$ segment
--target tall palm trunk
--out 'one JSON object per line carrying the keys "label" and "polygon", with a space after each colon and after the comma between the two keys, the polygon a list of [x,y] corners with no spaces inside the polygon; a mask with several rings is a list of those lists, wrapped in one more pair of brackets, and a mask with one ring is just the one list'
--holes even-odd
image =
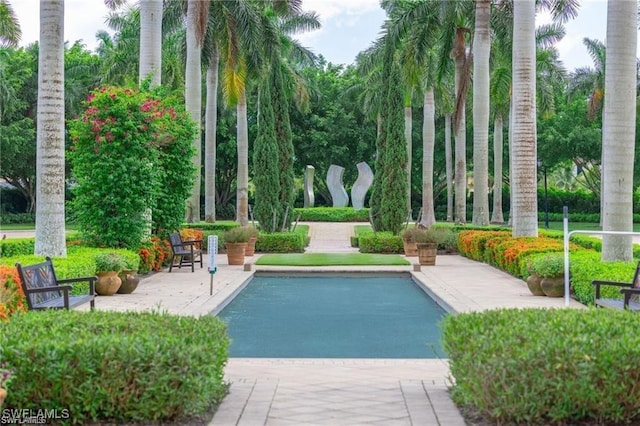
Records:
{"label": "tall palm trunk", "polygon": [[536,110],[536,74],[535,39],[535,0],[519,0],[514,3],[513,54],[513,100],[514,112],[512,128],[513,133],[512,148],[513,146],[511,191],[513,192],[513,204],[510,211],[513,215],[512,228],[513,237],[538,235],[537,181]]}
{"label": "tall palm trunk", "polygon": [[489,65],[490,43],[489,30],[490,0],[476,0],[476,12],[474,44],[473,120],[474,132],[473,170],[474,182],[473,211],[472,221],[474,225],[485,226],[489,224],[488,181],[488,141],[489,119]]}
{"label": "tall palm trunk", "polygon": [[453,222],[453,204],[454,200],[453,187],[453,179],[454,173],[453,168],[451,138],[451,114],[448,112],[445,116],[445,158],[446,178],[447,200],[447,205],[446,222]]}
{"label": "tall palm trunk", "polygon": [[187,6],[186,46],[185,95],[186,110],[197,124],[197,131],[193,142],[195,149],[195,154],[192,160],[196,170],[194,183],[190,197],[188,201],[187,222],[200,222],[201,159],[201,137],[202,93],[201,48],[204,31],[201,27],[201,8],[205,3],[198,0],[189,0]]}
{"label": "tall palm trunk", "polygon": [[404,134],[407,150],[407,208],[408,218],[411,219],[412,217],[411,192],[412,174],[412,112],[411,100],[409,95],[409,99],[405,98],[404,115]]}
{"label": "tall palm trunk", "polygon": [[[637,1],[609,1],[607,9],[607,36],[605,85],[603,147],[603,231],[632,231],[633,225],[632,196],[633,192],[633,175],[636,111],[636,23]],[[602,261],[629,261],[633,259],[631,236],[605,235],[603,239],[602,254]]]}
{"label": "tall palm trunk", "polygon": [[432,87],[424,92],[423,133],[423,150],[422,173],[422,218],[420,224],[425,227],[429,227],[436,222],[434,208],[433,183],[434,169],[433,162],[434,158],[435,136],[435,110],[434,93]]}
{"label": "tall palm trunk", "polygon": [[459,28],[456,35],[456,41],[453,54],[455,61],[455,89],[457,104],[456,119],[454,120],[455,156],[454,176],[455,184],[455,222],[458,224],[466,224],[466,207],[467,189],[466,166],[466,118],[464,96],[463,92],[466,88],[465,80],[469,77],[465,75],[465,66],[467,57],[464,36],[464,30]]}
{"label": "tall palm trunk", "polygon": [[40,0],[40,33],[38,69],[37,130],[36,197],[36,229],[34,254],[50,256],[66,256],[65,226],[65,188],[64,81],[64,0]]}
{"label": "tall palm trunk", "polygon": [[243,226],[248,224],[248,140],[246,91],[243,89],[239,97],[237,105],[237,144],[238,166],[237,175],[236,220]]}
{"label": "tall palm trunk", "polygon": [[162,58],[161,54],[162,46],[162,24],[163,2],[155,0],[140,0],[140,47],[139,80],[142,81],[151,74],[151,86],[153,87],[161,85],[161,70]]}
{"label": "tall palm trunk", "polygon": [[207,94],[205,118],[205,222],[215,222],[216,218],[215,209],[216,189],[215,182],[216,160],[216,143],[217,121],[217,104],[219,53],[216,47],[214,47],[206,77],[206,86]]}
{"label": "tall palm trunk", "polygon": [[497,114],[494,120],[494,145],[494,169],[493,173],[494,177],[493,196],[493,209],[491,221],[493,223],[504,223],[502,201],[502,190],[503,186],[502,175],[503,164],[502,166],[503,156],[503,118],[501,114]]}

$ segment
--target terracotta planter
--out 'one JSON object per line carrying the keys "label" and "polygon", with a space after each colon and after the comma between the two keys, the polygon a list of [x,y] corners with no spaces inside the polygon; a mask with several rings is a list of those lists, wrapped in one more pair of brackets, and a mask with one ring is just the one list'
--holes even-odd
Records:
{"label": "terracotta planter", "polygon": [[541,286],[542,277],[534,273],[530,273],[532,274],[527,278],[526,282],[529,289],[532,294],[536,296],[545,296],[545,292],[543,290]]}
{"label": "terracotta planter", "polygon": [[418,257],[420,265],[433,266],[435,265],[437,252],[437,243],[417,243]]}
{"label": "terracotta planter", "polygon": [[117,271],[112,271],[108,272],[97,272],[98,279],[95,285],[95,290],[98,295],[109,296],[115,294],[121,286],[122,282],[118,275]]}
{"label": "terracotta planter", "polygon": [[122,283],[120,287],[117,291],[118,294],[129,294],[133,292],[137,287],[139,283],[140,279],[137,274],[135,270],[131,269],[125,269],[119,274],[120,280],[121,278]]}
{"label": "terracotta planter", "polygon": [[409,257],[413,257],[418,256],[418,251],[417,247],[416,242],[412,241],[408,241],[403,239],[403,244],[405,256]]}
{"label": "terracotta planter", "polygon": [[245,252],[245,256],[253,256],[255,253],[255,246],[257,239],[257,237],[253,236],[249,239]]}
{"label": "terracotta planter", "polygon": [[225,245],[229,265],[244,265],[244,260],[246,247],[248,243],[247,242],[237,243],[232,243],[226,242]]}
{"label": "terracotta planter", "polygon": [[549,297],[560,297],[564,296],[564,276],[560,276],[562,277],[543,278],[541,282],[541,287],[545,294]]}

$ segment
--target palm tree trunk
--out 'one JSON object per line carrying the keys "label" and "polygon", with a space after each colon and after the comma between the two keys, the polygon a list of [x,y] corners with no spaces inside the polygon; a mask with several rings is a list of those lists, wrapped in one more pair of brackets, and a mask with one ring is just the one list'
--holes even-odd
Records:
{"label": "palm tree trunk", "polygon": [[[603,194],[603,231],[625,231],[629,232],[633,230],[633,214],[632,207],[636,109],[636,52],[637,42],[636,35],[637,1],[609,1],[607,8],[607,37],[604,111],[605,115],[603,137],[603,179],[604,183]],[[602,247],[602,261],[631,261],[633,257],[631,236],[604,235]]]}
{"label": "palm tree trunk", "polygon": [[513,237],[538,235],[537,180],[536,109],[536,76],[535,39],[535,0],[521,0],[514,3],[513,54],[513,103],[514,111],[512,129],[513,134],[512,149],[511,190],[513,194],[513,203],[511,207],[511,212],[513,216],[512,227]]}
{"label": "palm tree trunk", "polygon": [[489,224],[488,181],[488,147],[489,113],[489,65],[490,43],[489,30],[490,0],[476,0],[476,20],[474,42],[473,120],[474,134],[473,168],[474,184],[473,211],[472,221],[474,225],[485,226]]}
{"label": "palm tree trunk", "polygon": [[454,177],[453,168],[451,138],[451,114],[447,113],[445,116],[445,159],[446,177],[447,199],[447,205],[446,222],[453,222],[453,203],[454,199],[453,195],[453,175]]}
{"label": "palm tree trunk", "polygon": [[215,210],[216,188],[215,183],[216,161],[216,143],[217,121],[217,103],[218,81],[219,52],[214,46],[206,78],[206,84],[207,94],[205,118],[205,222],[215,222],[216,218]]}
{"label": "palm tree trunk", "polygon": [[408,218],[412,220],[411,190],[412,160],[412,109],[410,100],[408,101],[409,105],[406,105],[407,100],[405,98],[404,115],[404,133],[407,149],[407,206]]}
{"label": "palm tree trunk", "polygon": [[[454,151],[455,157],[454,173],[455,189],[455,206],[454,219],[457,224],[466,224],[466,207],[467,189],[466,166],[466,117],[464,104],[458,113],[459,121],[454,133],[454,141],[455,147]],[[464,56],[456,58],[456,68],[455,72],[456,76],[456,94],[460,89],[460,85],[459,81],[462,77],[465,59]]]}
{"label": "palm tree trunk", "polygon": [[237,105],[237,148],[238,160],[237,183],[237,188],[236,207],[237,205],[236,219],[240,224],[244,226],[248,224],[248,140],[246,90],[242,90]]}
{"label": "palm tree trunk", "polygon": [[433,185],[434,168],[433,163],[434,158],[435,136],[435,105],[433,88],[424,91],[423,134],[423,150],[422,173],[422,218],[420,224],[425,227],[429,227],[436,222],[434,208]]}
{"label": "palm tree trunk", "polygon": [[155,0],[140,0],[140,45],[139,82],[151,75],[151,87],[159,86],[161,83],[161,72],[162,58],[161,54],[162,46],[162,24],[163,2]]}
{"label": "palm tree trunk", "polygon": [[40,37],[39,46],[37,115],[36,210],[35,255],[55,256],[66,257],[65,222],[65,188],[64,79],[64,0],[40,1]]}
{"label": "palm tree trunk", "polygon": [[494,177],[493,196],[493,209],[491,221],[493,223],[504,223],[503,209],[502,204],[502,190],[503,186],[502,175],[503,164],[502,166],[503,156],[503,120],[502,115],[498,114],[494,120],[494,169],[493,173]]}
{"label": "palm tree trunk", "polygon": [[191,194],[187,203],[187,222],[200,222],[201,156],[201,121],[202,108],[201,101],[202,97],[201,92],[202,83],[201,60],[201,46],[197,38],[203,39],[196,32],[198,28],[197,24],[199,20],[198,11],[197,0],[189,0],[187,6],[186,45],[185,96],[186,109],[189,113],[191,117],[197,124],[197,131],[193,141],[195,149],[195,154],[192,159],[195,170],[194,183],[192,189]]}

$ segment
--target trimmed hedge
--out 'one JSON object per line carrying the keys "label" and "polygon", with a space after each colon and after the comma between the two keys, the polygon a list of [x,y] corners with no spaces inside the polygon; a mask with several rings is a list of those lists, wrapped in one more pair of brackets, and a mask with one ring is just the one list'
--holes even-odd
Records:
{"label": "trimmed hedge", "polygon": [[378,232],[376,233],[361,233],[358,237],[358,244],[361,253],[394,253],[403,254],[404,250],[401,236],[394,235],[390,232]]}
{"label": "trimmed hedge", "polygon": [[464,409],[487,418],[494,424],[575,424],[583,421],[595,424],[629,424],[640,420],[640,365],[636,362],[640,357],[640,316],[631,312],[591,308],[582,310],[570,309],[506,309],[446,316],[443,323],[443,347],[449,356],[451,373],[455,381],[451,394],[455,402]]}
{"label": "trimmed hedge", "polygon": [[0,257],[8,257],[21,255],[28,254],[32,254],[35,249],[35,238],[12,238],[8,239],[0,240]]}
{"label": "trimmed hedge", "polygon": [[15,314],[9,322],[0,322],[0,345],[3,349],[2,358],[15,372],[16,376],[11,386],[4,408],[36,409],[44,407],[53,410],[68,409],[72,416],[70,420],[76,424],[85,424],[91,421],[129,422],[152,421],[161,422],[178,420],[204,413],[225,396],[228,387],[223,380],[223,368],[228,358],[227,351],[229,343],[224,323],[214,316],[189,317],[169,315],[165,313],[49,311]]}
{"label": "trimmed hedge", "polygon": [[307,239],[306,234],[298,232],[280,232],[276,233],[260,233],[256,243],[256,252],[281,253],[302,253],[307,243]]}
{"label": "trimmed hedge", "polygon": [[210,223],[208,222],[184,223],[182,225],[183,228],[194,228],[201,229],[204,231],[222,230],[223,231],[239,226],[240,226],[239,222],[233,221],[218,221]]}
{"label": "trimmed hedge", "polygon": [[357,210],[352,207],[343,207],[339,208],[333,207],[314,207],[310,208],[295,208],[293,218],[296,219],[300,216],[300,221],[311,221],[334,222],[369,222],[369,208],[365,208]]}

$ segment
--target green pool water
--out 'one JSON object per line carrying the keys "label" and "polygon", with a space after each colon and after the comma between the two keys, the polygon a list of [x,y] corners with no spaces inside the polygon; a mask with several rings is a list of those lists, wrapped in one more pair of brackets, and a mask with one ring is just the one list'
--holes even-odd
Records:
{"label": "green pool water", "polygon": [[316,358],[441,358],[446,357],[441,347],[439,324],[446,312],[440,307],[408,276],[371,277],[367,276],[323,276],[296,276],[281,277],[269,276],[256,276],[238,296],[217,315],[228,323],[228,332],[232,342],[228,353],[233,357]]}

